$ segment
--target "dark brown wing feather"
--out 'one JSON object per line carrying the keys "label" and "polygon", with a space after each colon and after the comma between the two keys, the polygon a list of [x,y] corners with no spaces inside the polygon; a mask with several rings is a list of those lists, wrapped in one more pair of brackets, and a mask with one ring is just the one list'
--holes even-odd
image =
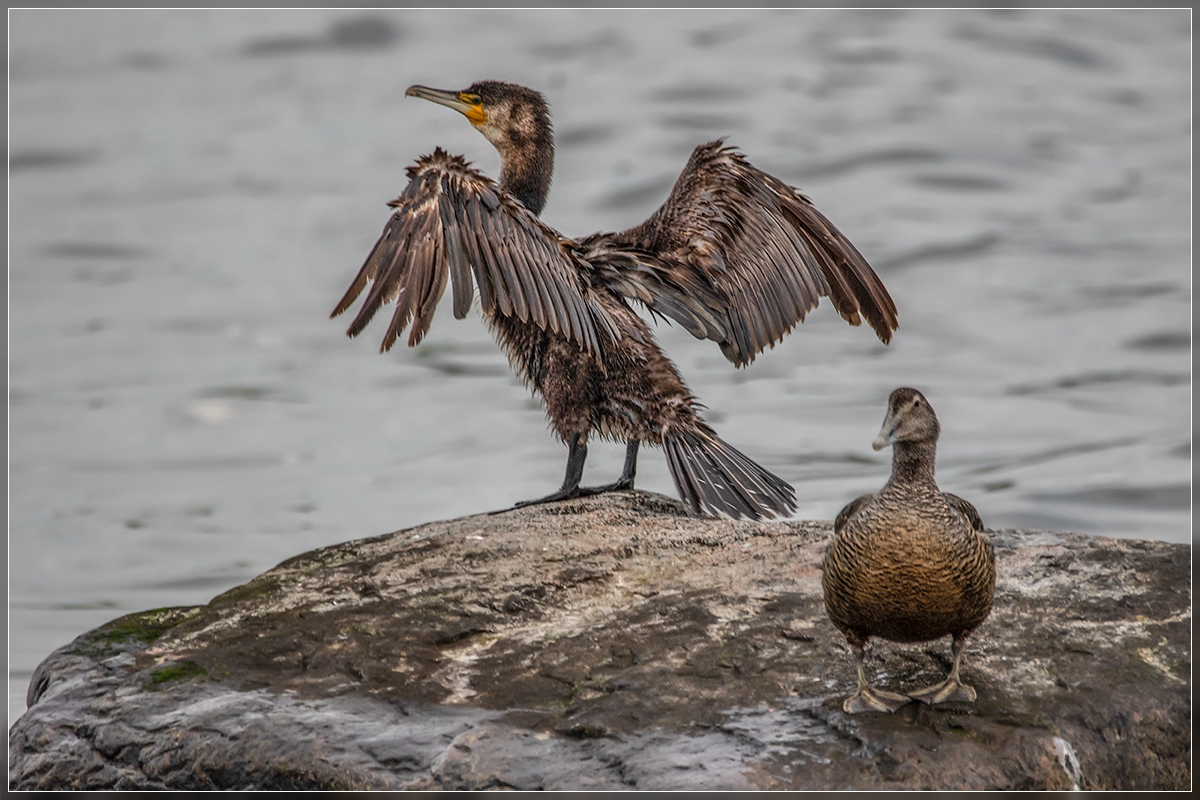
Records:
{"label": "dark brown wing feather", "polygon": [[943,493],[943,496],[951,506],[962,514],[974,530],[982,533],[985,529],[980,515],[974,505],[968,501],[956,495],[949,493]]}
{"label": "dark brown wing feather", "polygon": [[[580,242],[590,253],[585,258],[606,286],[678,322],[697,337],[716,340],[729,360],[740,366],[751,362],[760,351],[779,342],[825,296],[830,297],[840,316],[857,326],[863,315],[882,341],[888,342],[897,326],[896,308],[885,287],[857,249],[801,193],[749,164],[741,154],[717,141],[697,147],[667,200],[643,225],[620,233],[596,235]],[[625,253],[625,259],[612,256],[613,252]]]}
{"label": "dark brown wing feather", "polygon": [[835,533],[840,532],[854,515],[874,498],[875,494],[868,494],[859,497],[847,504],[839,513],[835,519],[834,525]]}
{"label": "dark brown wing feather", "polygon": [[387,351],[410,323],[409,347],[418,344],[427,332],[448,278],[453,288],[454,317],[464,318],[473,300],[472,274],[479,288],[482,313],[510,315],[570,338],[601,358],[601,339],[616,340],[615,324],[598,304],[577,261],[577,244],[565,239],[458,156],[450,156],[439,148],[408,169],[410,182],[400,197],[388,204],[396,210],[332,316],[340,315],[372,283],[364,303],[346,333],[356,337],[384,304],[396,301],[396,309],[380,348]]}

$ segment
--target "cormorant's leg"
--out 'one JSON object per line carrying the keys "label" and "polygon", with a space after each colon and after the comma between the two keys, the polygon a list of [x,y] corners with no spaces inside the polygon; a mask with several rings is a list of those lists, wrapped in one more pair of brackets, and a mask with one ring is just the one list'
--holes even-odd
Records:
{"label": "cormorant's leg", "polygon": [[952,644],[953,664],[947,679],[941,683],[908,693],[911,698],[925,702],[931,705],[951,701],[974,702],[977,696],[976,692],[972,687],[962,683],[960,679],[959,672],[966,637],[965,633],[962,637],[955,636]]}
{"label": "cormorant's leg", "polygon": [[856,694],[846,699],[843,705],[844,711],[849,714],[872,710],[890,713],[909,702],[908,697],[872,687],[867,680],[865,673],[865,651],[863,646],[851,643],[856,664],[858,683],[858,689]]}
{"label": "cormorant's leg", "polygon": [[580,488],[578,492],[580,496],[588,496],[613,491],[632,489],[634,485],[639,445],[639,441],[631,440],[627,444],[625,460],[622,474],[616,482],[606,485],[594,487]]}
{"label": "cormorant's leg", "polygon": [[581,479],[587,452],[586,440],[581,441],[582,436],[578,433],[573,433],[568,443],[569,451],[566,472],[562,486],[558,491],[539,499],[515,503],[514,508],[518,508],[572,498],[580,495],[579,483]]}

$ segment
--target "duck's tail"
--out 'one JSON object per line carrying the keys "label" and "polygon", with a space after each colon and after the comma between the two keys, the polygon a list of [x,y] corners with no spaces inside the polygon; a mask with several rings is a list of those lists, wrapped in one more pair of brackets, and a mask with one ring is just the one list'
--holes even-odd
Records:
{"label": "duck's tail", "polygon": [[790,516],[796,509],[794,489],[786,482],[774,475],[722,440],[706,425],[701,424],[697,429],[663,434],[663,444],[669,468],[681,497],[698,513],[702,508],[714,513],[723,512],[733,518],[747,517],[754,519]]}

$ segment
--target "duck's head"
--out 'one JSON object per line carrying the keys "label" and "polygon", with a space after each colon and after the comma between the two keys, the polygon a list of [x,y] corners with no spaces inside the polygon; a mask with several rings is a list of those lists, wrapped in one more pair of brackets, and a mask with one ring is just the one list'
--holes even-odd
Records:
{"label": "duck's head", "polygon": [[881,431],[872,445],[876,452],[896,443],[936,443],[940,434],[940,426],[935,413],[922,393],[915,389],[907,387],[902,387],[893,391],[889,398],[888,409]]}
{"label": "duck's head", "polygon": [[531,146],[552,147],[552,131],[547,103],[543,95],[536,91],[519,85],[497,81],[486,80],[477,82],[461,91],[440,90],[418,85],[411,86],[406,90],[405,95],[426,99],[458,111],[505,156],[511,151]]}

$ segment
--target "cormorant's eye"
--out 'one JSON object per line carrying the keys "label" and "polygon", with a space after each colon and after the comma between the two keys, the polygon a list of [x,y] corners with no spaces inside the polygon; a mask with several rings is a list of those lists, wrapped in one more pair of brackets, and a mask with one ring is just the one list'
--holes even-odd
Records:
{"label": "cormorant's eye", "polygon": [[472,94],[470,95],[463,95],[462,99],[467,103],[473,105],[482,105],[482,101],[479,95]]}

